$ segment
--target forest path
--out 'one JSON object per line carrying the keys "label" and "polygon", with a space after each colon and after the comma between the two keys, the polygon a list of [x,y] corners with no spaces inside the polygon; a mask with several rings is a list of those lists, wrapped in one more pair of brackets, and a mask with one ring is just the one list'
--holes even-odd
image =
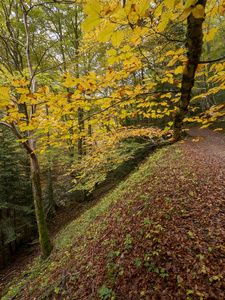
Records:
{"label": "forest path", "polygon": [[[192,148],[193,154],[198,155],[209,157],[209,158],[214,160],[215,163],[219,163],[222,167],[221,163],[225,168],[225,134],[213,131],[207,128],[202,129],[196,128],[189,128],[188,133],[192,139],[188,139],[185,144],[186,144],[187,148]],[[200,138],[198,142],[193,143],[193,139],[197,139]]]}

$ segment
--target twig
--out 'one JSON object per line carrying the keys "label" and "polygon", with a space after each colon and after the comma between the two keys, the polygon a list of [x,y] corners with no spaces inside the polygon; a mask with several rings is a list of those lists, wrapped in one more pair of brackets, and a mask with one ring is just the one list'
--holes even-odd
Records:
{"label": "twig", "polygon": [[67,269],[63,268],[62,275],[61,284],[62,282],[62,288],[64,292],[66,289],[66,279],[67,273],[66,275],[66,270]]}

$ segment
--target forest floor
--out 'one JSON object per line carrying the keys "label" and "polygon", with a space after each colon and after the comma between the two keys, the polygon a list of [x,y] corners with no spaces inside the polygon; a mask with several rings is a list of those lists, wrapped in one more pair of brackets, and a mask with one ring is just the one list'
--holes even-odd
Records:
{"label": "forest floor", "polygon": [[89,207],[83,207],[70,223],[58,233],[54,233],[54,250],[48,260],[44,261],[37,254],[23,257],[5,271],[0,281],[2,299],[130,299],[163,300],[198,299],[221,300],[225,299],[225,141],[225,135],[208,129],[197,129],[193,128],[188,131],[190,136],[183,142],[157,150],[126,179],[103,197],[94,201]]}

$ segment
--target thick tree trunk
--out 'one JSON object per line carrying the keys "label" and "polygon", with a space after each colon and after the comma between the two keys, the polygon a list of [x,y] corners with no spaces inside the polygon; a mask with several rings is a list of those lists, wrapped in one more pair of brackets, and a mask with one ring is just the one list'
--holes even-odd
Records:
{"label": "thick tree trunk", "polygon": [[[181,91],[181,95],[179,108],[175,115],[174,119],[173,142],[179,140],[182,126],[184,117],[187,112],[191,97],[191,91],[194,84],[194,80],[197,67],[199,63],[202,50],[203,35],[202,30],[202,24],[204,20],[203,18],[196,19],[191,12],[188,18],[187,40],[186,44],[187,50],[187,62],[184,68]],[[199,0],[195,5],[201,5],[205,8],[206,4],[206,0]]]}

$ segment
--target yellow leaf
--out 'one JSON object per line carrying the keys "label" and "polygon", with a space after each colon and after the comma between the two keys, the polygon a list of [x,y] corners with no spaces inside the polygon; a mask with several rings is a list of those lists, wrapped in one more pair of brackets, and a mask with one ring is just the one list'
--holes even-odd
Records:
{"label": "yellow leaf", "polygon": [[172,9],[173,7],[174,9],[174,4],[175,0],[165,0],[163,1],[165,6],[167,6],[167,7]]}
{"label": "yellow leaf", "polygon": [[21,94],[28,94],[29,92],[29,90],[28,89],[20,88],[16,88],[16,91]]}
{"label": "yellow leaf", "polygon": [[172,14],[173,15],[172,11],[167,11],[169,12],[164,13],[161,18],[161,21],[157,29],[160,32],[162,32],[166,27],[171,18]]}
{"label": "yellow leaf", "polygon": [[166,55],[166,56],[173,55],[176,53],[172,50],[171,50],[167,52]]}
{"label": "yellow leaf", "polygon": [[130,37],[130,41],[132,41],[132,45],[136,45],[140,44],[141,40],[141,37],[140,36],[136,34],[137,35],[134,35]]}
{"label": "yellow leaf", "polygon": [[108,55],[116,56],[117,55],[117,51],[114,49],[109,49],[111,50],[107,50],[106,53]]}
{"label": "yellow leaf", "polygon": [[197,0],[187,0],[185,4],[185,9],[189,7],[193,6],[199,1]]}
{"label": "yellow leaf", "polygon": [[211,124],[209,123],[207,124],[206,124],[200,127],[200,129],[202,129],[207,127]]}
{"label": "yellow leaf", "polygon": [[178,66],[175,70],[175,72],[174,72],[176,75],[182,73],[183,71],[183,66]]}
{"label": "yellow leaf", "polygon": [[25,86],[29,84],[30,82],[26,79],[28,78],[24,77],[20,80],[20,86]]}
{"label": "yellow leaf", "polygon": [[130,22],[132,23],[136,22],[139,18],[139,17],[136,11],[132,11],[132,13],[131,11],[128,17]]}
{"label": "yellow leaf", "polygon": [[8,95],[9,91],[10,91],[10,87],[6,86],[1,86],[0,89],[0,94],[4,95]]}
{"label": "yellow leaf", "polygon": [[41,88],[36,92],[39,93],[48,93],[49,91],[49,87],[45,85],[45,86]]}
{"label": "yellow leaf", "polygon": [[222,17],[224,15],[225,9],[225,0],[222,0],[220,3],[220,4],[218,8],[218,12]]}
{"label": "yellow leaf", "polygon": [[223,128],[217,128],[215,129],[213,130],[215,131],[223,131]]}
{"label": "yellow leaf", "polygon": [[118,10],[113,16],[118,19],[122,19],[120,20],[125,19],[127,18],[127,16],[125,12],[124,8],[122,8],[118,9]]}
{"label": "yellow leaf", "polygon": [[177,20],[175,19],[179,18],[180,14],[180,11],[176,12],[178,13],[174,13],[171,17],[171,20]]}
{"label": "yellow leaf", "polygon": [[127,0],[125,5],[124,10],[126,15],[130,15],[129,14],[131,11],[132,5],[134,5],[136,1],[137,0]]}
{"label": "yellow leaf", "polygon": [[[8,100],[4,100],[0,98],[0,109],[2,109],[6,107],[9,103],[9,101]],[[1,96],[0,95],[0,97],[1,97]]]}
{"label": "yellow leaf", "polygon": [[150,2],[149,0],[142,0],[140,4],[139,13],[140,17],[142,17],[146,10],[149,8]]}
{"label": "yellow leaf", "polygon": [[127,52],[131,49],[129,45],[124,46],[120,51],[123,52]]}
{"label": "yellow leaf", "polygon": [[206,41],[208,42],[212,40],[213,40],[213,39],[215,35],[215,32],[220,28],[214,28],[210,30],[206,37]]}
{"label": "yellow leaf", "polygon": [[160,15],[161,17],[162,11],[162,3],[155,9],[154,16],[155,14],[155,18],[159,18]]}
{"label": "yellow leaf", "polygon": [[125,93],[128,95],[132,95],[133,93],[134,92],[130,89],[125,89]]}
{"label": "yellow leaf", "polygon": [[181,0],[175,0],[174,5],[175,8],[178,9],[183,9],[183,1]]}
{"label": "yellow leaf", "polygon": [[204,8],[202,5],[199,4],[197,5],[196,6],[192,8],[192,12],[193,16],[197,19],[202,18],[204,19],[205,15]]}
{"label": "yellow leaf", "polygon": [[98,41],[101,42],[105,43],[105,42],[109,41],[109,40],[113,33],[114,29],[112,26],[108,26],[107,28],[103,29],[100,33],[98,37]]}
{"label": "yellow leaf", "polygon": [[100,13],[100,4],[99,0],[87,0],[86,4],[84,5],[83,6],[83,10],[87,15],[98,16]]}
{"label": "yellow leaf", "polygon": [[64,72],[62,76],[62,78],[66,80],[70,78],[70,76],[69,72]]}
{"label": "yellow leaf", "polygon": [[14,87],[19,87],[20,85],[20,81],[15,79],[13,79],[12,78],[11,83]]}
{"label": "yellow leaf", "polygon": [[119,47],[123,39],[123,34],[122,32],[117,30],[118,31],[114,32],[111,38],[112,45],[115,47]]}
{"label": "yellow leaf", "polygon": [[191,13],[192,12],[192,8],[190,7],[186,8],[185,8],[182,15],[182,18],[186,19]]}
{"label": "yellow leaf", "polygon": [[109,56],[108,63],[110,65],[114,64],[117,60],[118,59],[114,56],[111,56],[110,58]]}
{"label": "yellow leaf", "polygon": [[94,29],[100,25],[100,19],[98,15],[93,15],[95,16],[91,16],[87,17],[87,19],[83,21],[81,26],[83,31],[88,32],[92,31]]}
{"label": "yellow leaf", "polygon": [[80,84],[78,87],[78,90],[82,92],[85,92],[85,87],[82,87],[84,86]]}
{"label": "yellow leaf", "polygon": [[137,27],[134,28],[133,32],[136,34],[141,35],[142,29],[141,28],[137,26]]}
{"label": "yellow leaf", "polygon": [[212,17],[216,15],[218,10],[217,6],[215,6],[210,12],[210,17]]}

